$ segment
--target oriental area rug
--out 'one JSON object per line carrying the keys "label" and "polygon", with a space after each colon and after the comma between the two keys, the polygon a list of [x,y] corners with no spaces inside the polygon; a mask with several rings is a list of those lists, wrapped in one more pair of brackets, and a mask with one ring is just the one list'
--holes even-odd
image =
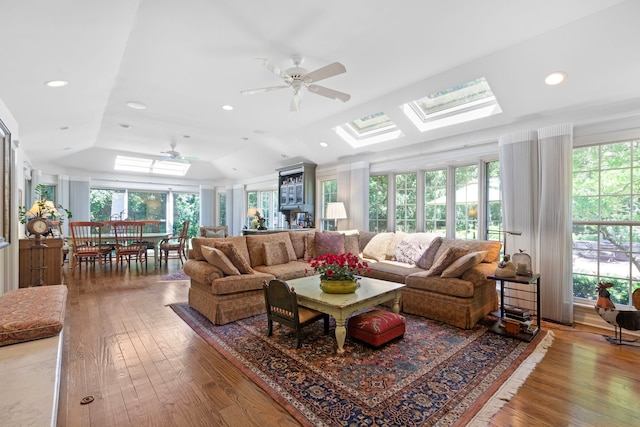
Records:
{"label": "oriental area rug", "polygon": [[169,281],[186,280],[190,280],[190,277],[186,275],[182,269],[169,274],[162,277],[163,282],[164,281]]}
{"label": "oriental area rug", "polygon": [[407,315],[405,336],[377,349],[347,338],[344,355],[337,356],[333,325],[329,335],[323,335],[322,320],[304,328],[301,349],[295,349],[295,337],[292,330],[274,323],[274,334],[267,338],[267,315],[260,315],[221,326],[215,326],[186,303],[171,304],[174,311],[198,334],[263,389],[304,426],[421,426],[444,425],[485,425],[492,415],[511,397],[544,355],[553,338],[552,332],[543,331],[530,343],[491,333],[488,328],[494,319],[488,317],[470,330],[461,329],[417,316]]}

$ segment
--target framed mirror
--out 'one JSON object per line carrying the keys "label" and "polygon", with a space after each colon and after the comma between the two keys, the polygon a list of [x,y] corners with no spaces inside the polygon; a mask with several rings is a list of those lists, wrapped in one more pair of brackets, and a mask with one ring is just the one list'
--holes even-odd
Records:
{"label": "framed mirror", "polygon": [[11,241],[11,222],[12,218],[11,211],[11,191],[12,187],[11,176],[12,161],[11,134],[5,124],[0,119],[0,153],[2,156],[2,170],[1,181],[2,197],[0,200],[0,210],[2,213],[2,233],[0,236],[0,247],[8,245]]}

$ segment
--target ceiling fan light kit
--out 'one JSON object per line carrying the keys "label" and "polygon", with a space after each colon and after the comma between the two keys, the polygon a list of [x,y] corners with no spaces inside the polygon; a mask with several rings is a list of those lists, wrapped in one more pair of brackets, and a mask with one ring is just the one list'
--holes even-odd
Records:
{"label": "ceiling fan light kit", "polygon": [[346,67],[338,61],[310,72],[301,67],[304,59],[298,55],[292,55],[292,61],[295,66],[284,71],[281,70],[267,59],[261,58],[258,59],[264,68],[282,78],[285,84],[281,85],[241,91],[242,95],[249,95],[287,88],[292,88],[293,92],[290,105],[290,111],[297,111],[301,109],[301,104],[305,89],[312,93],[323,96],[337,101],[346,102],[350,99],[350,95],[346,93],[315,84],[318,81],[341,74],[346,73]]}

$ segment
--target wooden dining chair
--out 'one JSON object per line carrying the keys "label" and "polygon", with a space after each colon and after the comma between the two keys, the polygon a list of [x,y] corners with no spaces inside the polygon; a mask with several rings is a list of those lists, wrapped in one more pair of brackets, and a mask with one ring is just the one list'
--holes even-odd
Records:
{"label": "wooden dining chair", "polygon": [[110,265],[112,265],[112,246],[102,242],[102,232],[103,224],[100,222],[70,222],[69,225],[72,239],[73,255],[71,270],[72,274],[79,263],[81,269],[82,261],[88,262],[89,261],[94,262],[97,260],[100,268],[102,268],[102,262],[108,260]]}
{"label": "wooden dining chair", "polygon": [[[139,220],[143,225],[143,233],[159,233],[160,230],[160,226],[162,222],[161,220]],[[155,242],[143,240],[142,243],[146,246],[147,250],[155,250]]]}
{"label": "wooden dining chair", "polygon": [[146,269],[148,267],[147,260],[147,247],[142,242],[143,224],[139,221],[116,221],[112,223],[112,228],[115,234],[116,272],[118,269],[118,265],[122,266],[125,260],[130,268],[132,260],[136,260],[136,265],[144,263]]}
{"label": "wooden dining chair", "polygon": [[306,307],[298,306],[296,292],[285,282],[278,279],[274,279],[263,285],[267,315],[268,325],[268,329],[267,336],[271,336],[273,332],[273,323],[274,321],[294,329],[296,337],[296,348],[300,348],[301,344],[302,328],[320,319],[324,319],[324,333],[329,334],[329,315]]}
{"label": "wooden dining chair", "polygon": [[[171,258],[179,259],[182,265],[183,263],[183,257],[186,262],[187,257],[188,235],[188,231],[190,222],[189,220],[185,220],[182,225],[181,231],[178,235],[172,236],[162,240],[159,245],[160,253],[160,259],[159,257],[160,266],[162,266],[163,256],[164,255],[165,262],[168,266],[168,260]],[[173,257],[171,253],[175,253]]]}

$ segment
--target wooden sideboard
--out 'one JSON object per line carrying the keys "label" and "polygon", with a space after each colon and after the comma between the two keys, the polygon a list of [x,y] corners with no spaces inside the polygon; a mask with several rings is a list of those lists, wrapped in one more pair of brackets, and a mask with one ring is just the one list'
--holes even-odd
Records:
{"label": "wooden sideboard", "polygon": [[42,239],[42,241],[47,247],[42,248],[32,248],[33,240],[27,239],[19,239],[19,288],[29,287],[36,283],[39,277],[40,271],[34,268],[41,266],[47,267],[42,272],[42,277],[45,285],[53,285],[62,284],[63,244],[63,239]]}

